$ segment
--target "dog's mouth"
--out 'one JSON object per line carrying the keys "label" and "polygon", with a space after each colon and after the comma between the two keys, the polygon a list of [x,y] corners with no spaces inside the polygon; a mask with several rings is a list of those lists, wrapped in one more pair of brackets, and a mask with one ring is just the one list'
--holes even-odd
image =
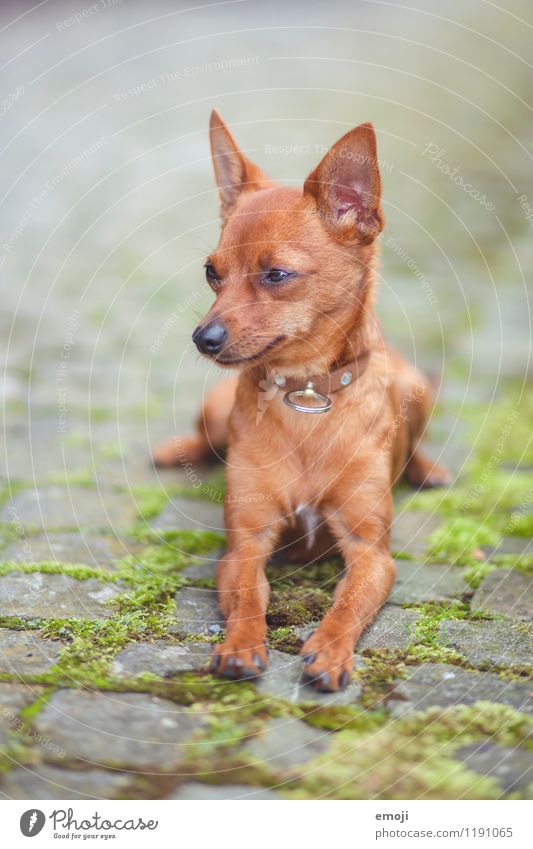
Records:
{"label": "dog's mouth", "polygon": [[271,340],[263,349],[253,355],[247,356],[232,357],[230,351],[228,356],[223,352],[214,358],[217,364],[224,366],[238,366],[253,362],[260,359],[271,350],[286,339],[286,335],[280,335]]}

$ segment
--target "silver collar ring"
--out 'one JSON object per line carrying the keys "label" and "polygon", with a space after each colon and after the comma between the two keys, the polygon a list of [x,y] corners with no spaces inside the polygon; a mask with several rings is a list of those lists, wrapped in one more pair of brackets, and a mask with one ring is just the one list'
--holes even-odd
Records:
{"label": "silver collar ring", "polygon": [[[296,411],[313,414],[326,412],[330,410],[332,406],[332,400],[328,396],[318,392],[315,385],[312,381],[308,381],[305,385],[303,389],[288,391],[283,397],[284,403]],[[313,406],[303,403],[299,403],[299,399],[306,399],[310,401],[320,402],[320,406]]]}

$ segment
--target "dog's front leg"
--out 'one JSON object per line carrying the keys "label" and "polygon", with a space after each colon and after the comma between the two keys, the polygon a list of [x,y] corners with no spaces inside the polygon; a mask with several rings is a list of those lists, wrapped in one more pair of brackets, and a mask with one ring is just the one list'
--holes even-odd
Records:
{"label": "dog's front leg", "polygon": [[231,507],[228,525],[228,550],[217,566],[217,585],[219,606],[226,619],[226,636],[224,642],[216,647],[211,662],[211,671],[223,677],[232,678],[254,678],[266,669],[268,661],[266,614],[270,590],[265,574],[265,565],[274,549],[279,534],[278,527],[281,523],[276,513],[255,510],[252,515],[246,510]]}
{"label": "dog's front leg", "polygon": [[328,523],[336,537],[346,563],[346,574],[336,588],[334,603],[316,630],[308,637],[301,651],[304,659],[304,680],[322,691],[334,691],[346,686],[350,680],[353,663],[353,650],[363,631],[372,621],[388,597],[395,578],[396,568],[389,550],[389,509],[382,509],[388,500],[385,495],[384,502],[369,509],[368,500],[366,515],[362,514],[361,500],[351,500],[340,506],[329,516]]}

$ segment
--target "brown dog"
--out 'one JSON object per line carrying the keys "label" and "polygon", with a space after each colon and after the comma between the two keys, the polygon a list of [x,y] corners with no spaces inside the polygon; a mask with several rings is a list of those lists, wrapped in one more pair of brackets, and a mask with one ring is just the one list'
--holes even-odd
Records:
{"label": "brown dog", "polygon": [[366,123],[348,132],[334,145],[299,189],[274,183],[242,153],[217,112],[212,113],[210,137],[223,221],[219,247],[207,258],[206,275],[217,299],[192,337],[200,351],[224,367],[240,369],[238,377],[221,382],[207,398],[195,437],[171,441],[155,450],[154,459],[158,464],[196,463],[227,447],[227,495],[225,507],[228,549],[217,568],[219,603],[227,621],[226,640],[215,648],[211,670],[230,679],[256,676],[268,666],[266,611],[270,592],[264,569],[275,549],[288,555],[290,545],[305,562],[336,548],[344,556],[346,572],[336,589],[334,604],[303,646],[304,679],[324,691],[334,691],[349,683],[355,643],[388,597],[396,572],[389,545],[392,510],[391,485],[403,474],[414,487],[448,483],[447,471],[423,456],[419,447],[431,403],[426,378],[384,345],[373,309],[376,238],[383,228],[375,134],[372,125]]}

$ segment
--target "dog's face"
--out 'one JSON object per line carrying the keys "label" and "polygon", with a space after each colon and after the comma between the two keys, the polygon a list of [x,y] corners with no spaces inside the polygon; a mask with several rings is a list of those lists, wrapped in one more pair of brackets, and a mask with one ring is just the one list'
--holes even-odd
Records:
{"label": "dog's face", "polygon": [[199,350],[222,366],[233,367],[264,362],[279,368],[297,368],[315,361],[318,366],[328,367],[324,360],[338,354],[362,312],[368,297],[366,272],[374,257],[374,241],[384,225],[380,205],[380,183],[374,130],[369,124],[355,128],[340,139],[306,180],[303,189],[276,185],[241,152],[216,111],[211,118],[211,143],[216,179],[221,200],[223,227],[219,245],[206,261],[206,277],[216,296],[215,302],[192,336]]}

